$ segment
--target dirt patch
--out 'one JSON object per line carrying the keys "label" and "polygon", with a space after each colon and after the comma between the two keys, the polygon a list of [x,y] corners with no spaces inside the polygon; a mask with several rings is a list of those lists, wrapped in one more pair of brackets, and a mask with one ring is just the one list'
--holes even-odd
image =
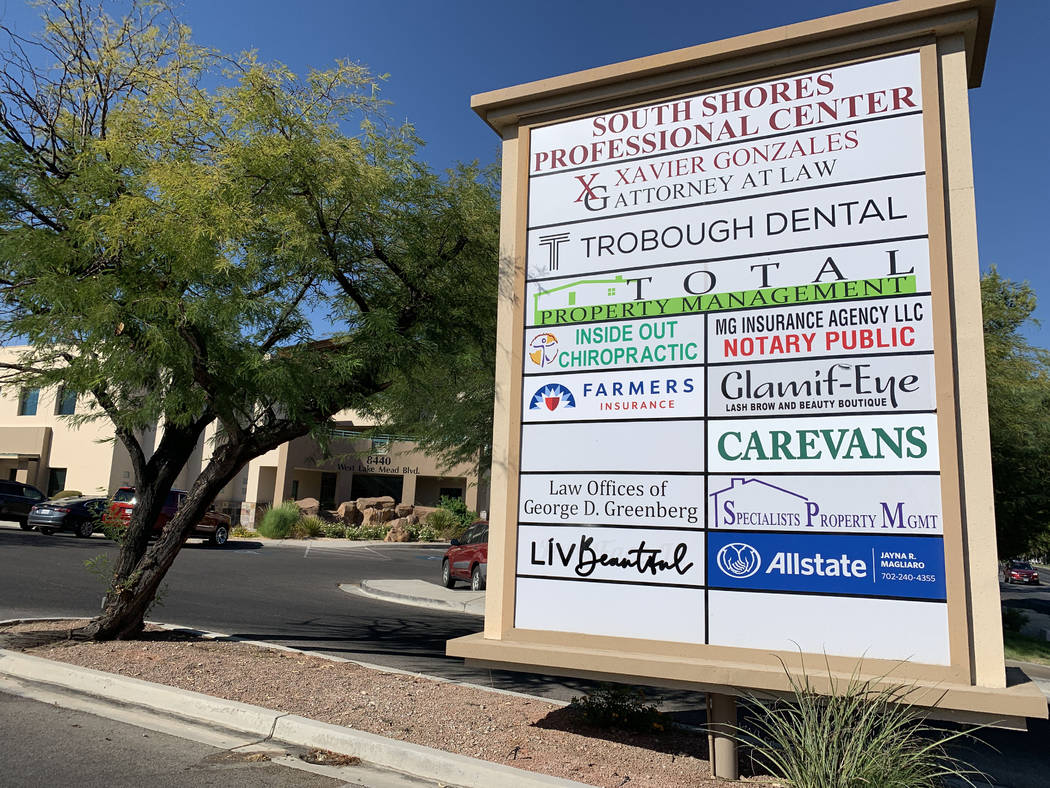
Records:
{"label": "dirt patch", "polygon": [[[22,648],[26,653],[286,712],[395,739],[608,788],[714,788],[728,783],[711,777],[705,735],[675,728],[661,735],[597,730],[581,727],[563,707],[538,698],[526,698],[441,682],[419,676],[389,673],[309,655],[278,651],[241,643],[203,639],[182,632],[148,631],[138,640],[101,643],[66,640]],[[15,633],[69,630],[74,622],[33,623],[0,628],[0,641]]]}

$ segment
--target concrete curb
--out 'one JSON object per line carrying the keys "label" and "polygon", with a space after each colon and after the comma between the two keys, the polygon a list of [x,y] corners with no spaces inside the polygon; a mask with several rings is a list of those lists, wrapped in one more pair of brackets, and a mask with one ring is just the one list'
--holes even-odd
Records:
{"label": "concrete curb", "polygon": [[[363,580],[358,584],[340,584],[339,588],[345,592],[394,603],[453,612],[482,617],[485,615],[485,593],[474,593],[469,597],[462,600],[441,598],[437,593],[456,594],[457,593],[424,581],[389,581]],[[396,590],[380,584],[394,582],[407,586],[415,582],[423,586],[433,586],[433,593],[429,589],[413,592],[410,587],[403,590]]]}
{"label": "concrete curb", "polygon": [[0,648],[0,674],[32,683],[48,685],[125,704],[168,713],[184,718],[254,735],[262,738],[270,736],[279,713],[258,707],[169,687],[163,685],[36,657]]}
{"label": "concrete curb", "polygon": [[485,788],[495,785],[512,785],[524,788],[587,788],[583,783],[514,768],[276,711],[167,686],[0,649],[0,674],[26,683],[52,688],[57,687],[73,693],[176,717],[303,747],[315,747],[358,756],[367,762],[422,778],[455,785]]}

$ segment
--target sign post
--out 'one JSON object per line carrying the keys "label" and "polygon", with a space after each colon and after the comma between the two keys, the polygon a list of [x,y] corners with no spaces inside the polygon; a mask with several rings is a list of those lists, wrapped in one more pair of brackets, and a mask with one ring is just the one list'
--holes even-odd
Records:
{"label": "sign post", "polygon": [[[475,96],[472,106],[504,138],[500,303],[488,594],[484,633],[448,642],[448,653],[478,664],[708,690],[721,723],[735,715],[734,693],[787,690],[789,671],[828,665],[831,675],[809,677],[818,689],[854,673],[917,686],[913,701],[959,717],[1023,726],[1025,716],[1047,716],[1046,699],[1031,682],[1004,669],[998,592],[967,95],[980,82],[994,3],[983,0],[903,0],[885,5]],[[731,740],[715,734],[713,752],[725,759]]]}

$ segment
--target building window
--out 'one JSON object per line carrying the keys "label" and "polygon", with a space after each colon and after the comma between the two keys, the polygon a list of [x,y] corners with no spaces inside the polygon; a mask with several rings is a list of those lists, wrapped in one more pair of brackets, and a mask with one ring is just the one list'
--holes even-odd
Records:
{"label": "building window", "polygon": [[32,388],[30,389],[22,389],[20,393],[19,399],[18,416],[32,416],[37,414],[37,409],[39,397],[39,388]]}
{"label": "building window", "polygon": [[390,437],[375,437],[371,439],[371,454],[385,455],[389,454],[390,444]]}
{"label": "building window", "polygon": [[453,488],[447,487],[441,487],[439,490],[439,498],[444,498],[463,499],[463,489],[458,487]]}
{"label": "building window", "polygon": [[78,395],[76,391],[62,387],[59,391],[56,408],[56,415],[71,415],[75,414]]}
{"label": "building window", "polygon": [[65,485],[67,469],[63,468],[51,468],[49,471],[47,491],[47,496],[50,497],[56,493],[65,489]]}
{"label": "building window", "polygon": [[299,499],[299,479],[292,480],[291,491],[291,497],[294,501]]}

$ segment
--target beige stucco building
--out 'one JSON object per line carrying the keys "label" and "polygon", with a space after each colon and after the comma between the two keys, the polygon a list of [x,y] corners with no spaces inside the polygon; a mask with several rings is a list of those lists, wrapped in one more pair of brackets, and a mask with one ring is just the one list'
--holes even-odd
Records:
{"label": "beige stucco building", "polygon": [[[410,437],[364,434],[375,425],[348,410],[334,418],[334,434],[326,454],[310,437],[298,438],[250,462],[218,495],[214,505],[245,525],[253,524],[258,513],[279,501],[316,497],[324,508],[333,508],[342,501],[387,494],[399,502],[434,506],[442,495],[463,498],[472,511],[487,508],[487,490],[479,490],[476,470],[468,463],[445,469],[439,461],[419,450]],[[77,418],[96,408],[92,396],[58,389],[29,389],[0,385],[0,477],[34,485],[47,495],[63,490],[77,490],[86,494],[111,495],[118,487],[134,485],[130,456],[114,435],[111,423],[107,418],[84,422]],[[217,428],[210,424],[175,483],[175,488],[188,489],[209,461]],[[143,432],[139,438],[147,457],[152,453],[163,427]],[[20,348],[0,348],[0,358],[13,361]]]}
{"label": "beige stucco building", "polygon": [[332,439],[325,455],[315,440],[308,437],[293,440],[254,460],[247,466],[241,520],[245,523],[253,522],[257,512],[277,502],[289,499],[316,498],[323,508],[332,508],[340,502],[365,497],[388,495],[400,502],[430,506],[436,505],[442,496],[463,498],[469,510],[479,511],[487,508],[487,490],[480,486],[474,468],[466,463],[445,469],[439,461],[419,450],[411,439],[403,436],[364,434],[370,425],[350,411],[337,415]]}

